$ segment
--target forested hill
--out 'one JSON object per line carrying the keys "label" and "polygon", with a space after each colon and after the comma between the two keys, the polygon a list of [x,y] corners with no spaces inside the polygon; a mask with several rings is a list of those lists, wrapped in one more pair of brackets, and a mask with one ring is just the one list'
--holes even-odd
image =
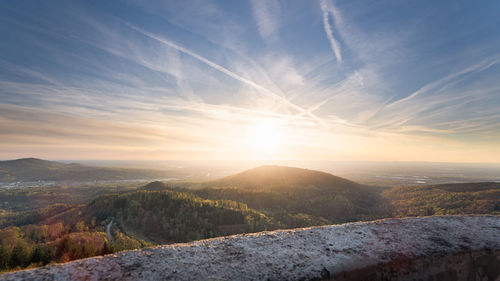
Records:
{"label": "forested hill", "polygon": [[50,161],[34,158],[23,158],[23,159],[0,161],[0,182],[28,181],[73,181],[115,180],[138,179],[155,179],[172,177],[172,172],[156,170],[97,167],[83,165],[74,163],[68,164],[55,161]]}
{"label": "forested hill", "polygon": [[298,189],[311,188],[324,190],[342,190],[356,188],[360,188],[359,184],[337,176],[327,173],[313,170],[282,166],[262,166],[217,180],[206,183],[207,186],[218,187],[236,187],[242,189],[272,191],[290,191],[294,189]]}
{"label": "forested hill", "polygon": [[219,236],[275,229],[284,227],[260,212],[250,209],[244,203],[225,200],[204,200],[192,194],[165,190],[163,191],[134,191],[125,193],[102,195],[85,205],[69,205],[55,204],[41,209],[14,213],[0,214],[0,271],[31,266],[37,266],[55,262],[62,262],[129,249],[134,249],[149,245],[191,241]]}
{"label": "forested hill", "polygon": [[[388,202],[381,195],[381,189],[377,187],[365,186],[331,174],[312,170],[280,166],[262,166],[235,175],[216,180],[194,185],[184,192],[191,192],[200,197],[213,200],[218,199],[232,200],[245,203],[251,208],[268,212],[274,217],[292,227],[298,227],[322,223],[337,223],[361,220],[374,219],[386,216],[390,213]],[[159,184],[155,184],[155,188],[160,188]]]}
{"label": "forested hill", "polygon": [[117,195],[109,195],[99,197],[81,210],[89,222],[93,220],[100,222],[113,217],[118,227],[126,234],[157,243],[185,242],[195,240],[231,234],[259,231],[278,227],[264,214],[248,208],[244,203],[226,200],[204,200],[192,194],[165,190],[163,191],[140,191]]}
{"label": "forested hill", "polygon": [[382,193],[385,198],[387,198],[393,207],[392,215],[400,217],[414,216],[474,214],[491,214],[500,215],[500,183],[488,182],[480,182],[478,183],[459,183],[435,185],[423,186],[412,186],[396,187],[386,190]]}
{"label": "forested hill", "polygon": [[[215,181],[200,183],[172,182],[154,182],[144,185],[102,185],[79,187],[53,186],[24,189],[0,190],[0,271],[55,262],[61,262],[128,249],[163,243],[183,242],[218,236],[267,230],[324,225],[391,217],[454,214],[500,214],[500,183],[451,184],[427,186],[405,186],[384,189],[363,185],[322,172],[288,167],[264,166]],[[56,170],[71,164],[57,163],[49,163]],[[30,165],[36,167],[40,161],[29,160]]]}

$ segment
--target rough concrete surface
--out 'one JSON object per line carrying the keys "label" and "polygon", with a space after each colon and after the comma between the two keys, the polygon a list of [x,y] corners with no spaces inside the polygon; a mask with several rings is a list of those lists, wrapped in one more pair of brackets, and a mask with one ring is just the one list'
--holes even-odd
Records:
{"label": "rough concrete surface", "polygon": [[500,216],[436,216],[430,217],[391,219],[298,229],[273,231],[217,238],[182,244],[167,245],[113,254],[0,275],[2,280],[328,280],[423,280],[427,281],[450,280],[500,280]]}

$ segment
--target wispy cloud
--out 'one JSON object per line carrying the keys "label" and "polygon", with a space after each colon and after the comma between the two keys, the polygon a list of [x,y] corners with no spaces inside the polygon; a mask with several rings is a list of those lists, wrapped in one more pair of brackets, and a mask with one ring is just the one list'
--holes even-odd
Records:
{"label": "wispy cloud", "polygon": [[217,70],[259,91],[263,93],[276,100],[281,101],[285,105],[290,107],[300,112],[305,114],[310,117],[319,122],[321,120],[310,112],[299,106],[291,102],[285,98],[258,84],[252,81],[233,72],[226,68],[191,51],[168,40],[159,36],[146,31],[141,29],[136,26],[130,24],[126,24],[133,29],[152,39],[153,39],[179,51],[192,57]]}
{"label": "wispy cloud", "polygon": [[280,9],[278,1],[274,0],[251,0],[253,14],[255,18],[258,28],[260,34],[264,39],[268,39],[275,35],[279,27],[279,20],[278,20]]}
{"label": "wispy cloud", "polygon": [[[128,153],[154,151],[177,150],[180,158],[224,151],[221,155],[236,155],[245,150],[246,128],[257,119],[277,121],[285,132],[290,157],[321,158],[356,155],[359,159],[367,155],[374,159],[439,157],[432,154],[445,143],[451,147],[446,157],[455,157],[453,152],[474,142],[500,140],[498,80],[500,58],[496,54],[496,40],[471,41],[466,50],[455,44],[460,38],[446,39],[427,30],[436,23],[425,17],[427,10],[409,14],[396,3],[387,10],[387,3],[323,0],[319,2],[295,1],[285,3],[279,1],[251,0],[251,10],[246,2],[194,1],[134,1],[115,11],[106,5],[88,8],[86,3],[69,3],[64,6],[67,17],[47,17],[54,7],[50,4],[37,10],[27,9],[17,2],[11,7],[18,12],[7,16],[5,32],[9,40],[1,46],[0,71],[0,155],[21,147],[48,147],[55,152],[59,146],[69,151],[71,145],[87,153],[93,147],[103,153],[107,148],[118,156],[120,150]],[[439,52],[446,45],[450,52]]]}
{"label": "wispy cloud", "polygon": [[464,75],[483,71],[495,65],[500,62],[500,57],[497,56],[483,60],[478,63],[465,68],[459,71],[450,74],[445,77],[438,80],[425,85],[416,91],[405,97],[388,104],[385,106],[388,107],[395,106],[409,101],[424,93],[434,90],[438,89],[440,87],[444,87],[446,84],[451,82],[455,79],[459,78]]}
{"label": "wispy cloud", "polygon": [[329,19],[330,15],[333,16],[334,14],[333,10],[334,8],[332,3],[328,2],[328,0],[320,0],[320,4],[322,12],[323,20],[323,25],[324,29],[332,50],[338,62],[342,62],[342,56],[339,42],[336,39],[333,34],[333,30]]}
{"label": "wispy cloud", "polygon": [[[498,101],[492,101],[491,105],[485,104],[481,105],[482,109],[476,109],[476,104],[481,104],[481,101],[486,100],[494,96],[494,92],[498,92],[498,87],[491,87],[479,84],[472,90],[457,86],[471,78],[475,74],[486,71],[500,62],[499,56],[493,56],[449,74],[442,78],[427,84],[416,91],[405,97],[395,101],[388,102],[370,117],[370,126],[375,129],[382,129],[399,131],[403,128],[412,127],[416,132],[418,127],[420,131],[434,132],[438,133],[442,130],[448,133],[466,133],[465,127],[461,126],[445,126],[440,120],[461,120],[457,123],[467,124],[469,120],[475,119],[479,115],[483,117],[483,122],[491,118],[494,120],[499,121],[498,117],[493,117],[488,114],[489,107],[494,105]],[[478,128],[483,128],[477,122],[474,122]]]}

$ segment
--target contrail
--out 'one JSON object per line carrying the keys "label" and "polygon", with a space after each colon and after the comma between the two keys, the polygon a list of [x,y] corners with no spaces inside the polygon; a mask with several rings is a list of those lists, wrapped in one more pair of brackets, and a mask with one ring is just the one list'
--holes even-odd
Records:
{"label": "contrail", "polygon": [[320,3],[321,9],[323,13],[323,26],[333,52],[337,60],[337,61],[342,62],[342,55],[340,49],[340,47],[338,41],[334,38],[332,28],[329,21],[329,12],[330,14],[329,8],[326,2],[326,0],[321,0]]}
{"label": "contrail", "polygon": [[124,22],[127,25],[133,29],[150,38],[158,41],[170,47],[175,49],[196,59],[225,74],[260,91],[275,99],[280,101],[289,106],[312,118],[316,121],[321,123],[320,119],[310,112],[299,106],[291,102],[285,98],[258,84],[235,73],[195,53],[191,51],[168,40],[151,33],[143,30],[131,24]]}
{"label": "contrail", "polygon": [[468,67],[460,71],[450,74],[443,78],[428,84],[422,87],[408,96],[401,99],[395,101],[385,106],[386,107],[391,107],[398,104],[403,103],[416,97],[421,94],[431,90],[457,78],[464,75],[475,72],[480,72],[485,70],[495,65],[500,62],[500,56],[494,56],[496,57],[486,59],[474,65]]}

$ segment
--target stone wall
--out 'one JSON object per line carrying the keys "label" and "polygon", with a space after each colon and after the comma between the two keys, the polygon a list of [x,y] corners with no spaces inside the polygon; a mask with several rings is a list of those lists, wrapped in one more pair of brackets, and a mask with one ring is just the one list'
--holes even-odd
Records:
{"label": "stone wall", "polygon": [[458,253],[439,256],[422,257],[408,260],[409,259],[396,260],[391,262],[368,267],[338,274],[325,280],[333,280],[342,281],[346,280],[353,281],[379,280],[388,281],[412,281],[416,280],[429,281],[464,281],[468,280],[495,281],[500,281],[500,251],[495,251],[485,250],[483,251],[478,251]]}
{"label": "stone wall", "polygon": [[217,238],[182,244],[167,245],[92,258],[0,275],[2,280],[420,280],[427,281],[450,280],[499,280],[500,260],[500,216],[436,216],[414,218],[392,219],[299,229],[266,232]]}

